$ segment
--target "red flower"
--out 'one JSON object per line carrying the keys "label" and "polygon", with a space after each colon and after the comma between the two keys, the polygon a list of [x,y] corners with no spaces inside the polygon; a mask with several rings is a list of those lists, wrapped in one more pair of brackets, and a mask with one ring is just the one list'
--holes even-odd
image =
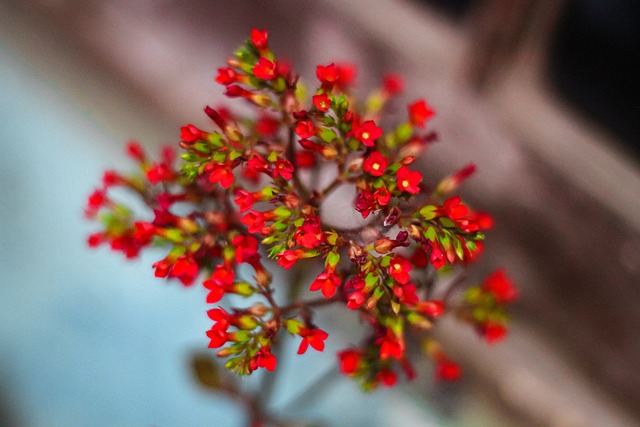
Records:
{"label": "red flower", "polygon": [[215,80],[216,82],[226,86],[236,82],[237,80],[237,73],[231,68],[220,68],[216,71],[218,71],[218,75]]}
{"label": "red flower", "polygon": [[414,125],[421,127],[425,127],[424,126],[425,121],[429,119],[435,115],[435,112],[428,106],[424,100],[419,100],[412,104],[408,107],[410,122]]}
{"label": "red flower", "polygon": [[403,358],[405,347],[404,342],[401,341],[389,331],[388,331],[386,336],[377,340],[376,339],[376,344],[380,346],[380,357],[383,361],[390,358],[399,359]]}
{"label": "red flower", "polygon": [[247,168],[253,172],[257,173],[264,172],[268,172],[268,164],[262,156],[258,154],[254,154],[247,163]]}
{"label": "red flower", "polygon": [[396,175],[398,188],[402,191],[407,192],[411,194],[416,194],[420,192],[420,188],[418,185],[422,180],[422,176],[419,172],[415,171],[411,171],[405,166],[401,166],[398,170]]}
{"label": "red flower", "polygon": [[462,370],[460,366],[443,355],[442,355],[438,357],[437,356],[434,379],[440,379],[446,381],[455,381],[459,379],[462,374]]}
{"label": "red flower", "polygon": [[417,303],[416,307],[417,311],[426,315],[430,317],[435,318],[440,317],[444,312],[445,308],[443,302],[439,300],[432,300],[430,301],[421,301]]}
{"label": "red flower", "polygon": [[444,253],[438,244],[434,242],[430,242],[431,248],[430,261],[434,268],[437,270],[444,266],[446,262]]}
{"label": "red flower", "polygon": [[319,218],[315,216],[311,216],[306,218],[303,224],[296,230],[295,235],[296,243],[300,246],[310,249],[318,246],[324,242],[324,233],[320,225]]}
{"label": "red flower", "polygon": [[303,139],[307,139],[315,135],[315,129],[311,121],[305,120],[298,122],[294,130],[295,133]]}
{"label": "red flower", "polygon": [[102,207],[108,202],[108,198],[103,190],[96,190],[90,194],[87,200],[87,206],[86,211],[87,215],[92,216],[96,214],[98,210]]}
{"label": "red flower", "polygon": [[258,63],[254,66],[253,70],[253,74],[258,78],[264,80],[271,80],[277,77],[276,67],[276,63],[262,57],[258,59]]}
{"label": "red flower", "polygon": [[325,66],[317,66],[316,71],[316,75],[318,79],[322,84],[324,86],[331,87],[335,84],[339,77],[338,71],[334,63],[329,64],[331,65]]}
{"label": "red flower", "polygon": [[342,351],[337,354],[339,361],[339,368],[341,372],[345,375],[350,375],[356,373],[360,366],[363,361],[363,354],[361,350],[352,349],[348,349]]}
{"label": "red flower", "polygon": [[253,371],[258,368],[264,368],[269,371],[273,371],[276,369],[277,361],[274,355],[270,352],[270,348],[267,346],[263,346],[255,355],[250,362],[250,367]]}
{"label": "red flower", "polygon": [[198,263],[194,260],[192,256],[188,255],[180,255],[176,260],[171,269],[169,273],[169,277],[173,277],[177,278],[186,286],[191,285],[194,281],[198,273]]}
{"label": "red flower", "polygon": [[273,172],[273,178],[276,179],[279,175],[286,180],[290,180],[293,176],[294,168],[292,164],[288,160],[278,159],[276,162]]}
{"label": "red flower", "polygon": [[322,87],[329,90],[335,86],[342,88],[351,84],[355,78],[356,72],[354,67],[348,64],[343,64],[337,65],[333,63],[327,66],[318,66],[316,69],[316,75],[318,79],[322,84]]}
{"label": "red flower", "polygon": [[259,30],[254,28],[251,31],[250,39],[254,46],[259,50],[266,50],[268,47],[268,32],[265,30]]}
{"label": "red flower", "polygon": [[352,64],[342,63],[337,65],[338,80],[337,81],[338,85],[342,88],[351,85],[354,81],[356,77],[356,69]]}
{"label": "red flower", "polygon": [[132,141],[127,144],[126,148],[126,152],[128,156],[137,161],[141,163],[145,161],[146,157],[143,149],[141,145],[134,141]]}
{"label": "red flower", "polygon": [[487,322],[479,326],[479,331],[484,337],[488,344],[493,344],[503,339],[506,335],[508,331],[506,327],[500,323],[494,322]]}
{"label": "red flower", "polygon": [[329,298],[333,296],[336,292],[337,288],[340,286],[341,282],[337,275],[334,273],[325,271],[318,276],[312,283],[309,290],[314,291],[321,290],[324,297]]}
{"label": "red flower", "polygon": [[164,163],[157,163],[147,170],[146,174],[148,181],[152,184],[156,184],[162,182],[166,182],[170,181],[175,177],[174,173],[169,166]]}
{"label": "red flower", "polygon": [[510,279],[506,275],[504,269],[499,269],[494,272],[485,278],[482,285],[482,289],[486,292],[492,293],[495,299],[498,304],[504,304],[513,302],[517,297],[518,292]]}
{"label": "red flower", "polygon": [[314,95],[312,98],[312,102],[313,104],[319,111],[324,112],[328,111],[332,104],[332,102],[330,98],[327,94],[317,94],[319,95]]}
{"label": "red flower", "polygon": [[388,74],[383,77],[383,90],[386,92],[387,96],[392,96],[397,94],[403,91],[404,87],[404,83],[401,77],[397,75],[393,74]]}
{"label": "red flower", "polygon": [[221,299],[231,286],[233,284],[235,277],[235,271],[228,267],[223,265],[217,265],[210,278],[203,282],[204,287],[210,291],[206,298],[206,302],[210,304],[217,303]]}
{"label": "red flower", "polygon": [[181,140],[187,143],[194,143],[199,140],[204,139],[204,133],[199,129],[195,126],[191,124],[181,127]]}
{"label": "red flower", "polygon": [[382,176],[388,164],[388,160],[382,154],[377,151],[373,151],[370,155],[364,162],[363,167],[364,171],[367,172],[373,176]]}
{"label": "red flower", "polygon": [[383,132],[381,128],[377,127],[373,120],[368,120],[363,123],[354,130],[353,129],[353,134],[355,138],[367,146],[371,147],[374,145],[374,141],[381,136],[382,136]]}
{"label": "red flower", "polygon": [[240,235],[233,238],[232,244],[235,248],[236,263],[240,264],[246,262],[252,262],[256,260],[260,257],[258,253],[258,241],[255,237],[247,235]]}
{"label": "red flower", "polygon": [[391,260],[388,268],[388,272],[398,283],[402,284],[406,284],[410,281],[410,277],[409,272],[413,269],[409,261],[400,256],[396,256]]}
{"label": "red flower", "polygon": [[305,251],[301,249],[288,249],[277,255],[278,259],[278,264],[287,270],[291,268],[298,260],[303,258],[305,254]]}
{"label": "red flower", "polygon": [[269,116],[264,115],[261,116],[256,124],[256,129],[259,134],[263,136],[267,136],[271,137],[276,136],[280,125],[279,121]]}
{"label": "red flower", "polygon": [[208,180],[212,183],[219,183],[225,189],[229,188],[234,182],[234,177],[233,172],[231,167],[228,163],[220,164],[211,163],[206,166],[204,170],[211,173]]}
{"label": "red flower", "polygon": [[316,163],[316,157],[313,152],[305,151],[299,151],[295,153],[296,165],[300,168],[306,168],[313,167]]}
{"label": "red flower", "polygon": [[387,387],[391,387],[395,385],[397,381],[397,375],[392,371],[388,369],[382,369],[375,377],[376,382],[381,383]]}
{"label": "red flower", "polygon": [[241,222],[247,226],[249,233],[261,233],[264,227],[267,220],[271,219],[270,216],[265,213],[251,210],[241,218]]}
{"label": "red flower", "polygon": [[455,196],[447,199],[442,207],[437,211],[441,215],[446,216],[455,221],[463,218],[467,216],[469,212],[467,206],[461,204],[461,200],[459,196]]}
{"label": "red flower", "polygon": [[208,343],[208,348],[218,348],[224,345],[229,339],[229,334],[224,330],[213,328],[206,332],[207,336],[210,340],[209,345]]}
{"label": "red flower", "polygon": [[241,213],[252,208],[256,201],[255,194],[242,189],[237,189],[235,193],[237,197],[233,200],[239,207]]}
{"label": "red flower", "polygon": [[357,290],[348,295],[347,301],[347,308],[354,310],[360,308],[364,304],[366,300],[366,296],[367,296],[365,292],[361,290]]}
{"label": "red flower", "polygon": [[298,354],[304,354],[310,345],[314,349],[320,352],[324,351],[324,341],[327,339],[328,335],[326,332],[320,329],[313,329],[309,330],[305,328],[300,333],[303,339],[300,345],[298,350]]}

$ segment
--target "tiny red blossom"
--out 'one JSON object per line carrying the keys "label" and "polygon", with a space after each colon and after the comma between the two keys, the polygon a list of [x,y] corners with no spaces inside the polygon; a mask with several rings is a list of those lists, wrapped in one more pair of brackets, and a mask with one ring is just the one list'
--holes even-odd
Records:
{"label": "tiny red blossom", "polygon": [[419,100],[412,104],[408,107],[410,120],[412,124],[420,127],[424,127],[424,123],[429,119],[435,115],[435,113],[427,104],[424,100]]}
{"label": "tiny red blossom", "polygon": [[237,73],[232,68],[226,67],[228,68],[218,68],[218,75],[215,80],[216,82],[226,86],[236,82],[237,80]]}
{"label": "tiny red blossom", "polygon": [[438,270],[446,264],[445,255],[441,249],[438,243],[434,242],[430,242],[431,248],[431,252],[429,260],[435,269]]}
{"label": "tiny red blossom", "polygon": [[290,249],[278,254],[278,264],[287,270],[291,268],[299,259],[303,258],[305,251],[300,249]]}
{"label": "tiny red blossom", "polygon": [[369,156],[364,162],[363,167],[364,171],[367,172],[373,176],[377,176],[378,177],[383,175],[388,164],[388,161],[384,155],[377,151],[373,151]]}
{"label": "tiny red blossom", "polygon": [[373,120],[368,120],[363,123],[354,130],[353,134],[355,138],[367,146],[372,147],[375,140],[382,136],[383,132],[381,128],[377,127]]}
{"label": "tiny red blossom", "polygon": [[443,314],[445,310],[444,303],[439,300],[432,300],[428,301],[423,301],[419,302],[416,306],[416,310],[430,317],[435,318],[439,317]]}
{"label": "tiny red blossom", "polygon": [[420,192],[419,184],[422,180],[422,176],[420,172],[412,171],[405,166],[403,166],[398,169],[396,176],[397,176],[398,188],[402,191],[407,192],[411,194],[416,194]]}
{"label": "tiny red blossom", "polygon": [[436,359],[436,367],[434,375],[435,379],[440,379],[446,381],[456,381],[461,377],[462,373],[462,369],[458,364],[443,356]]}
{"label": "tiny red blossom", "polygon": [[380,346],[380,359],[385,360],[390,358],[397,359],[401,359],[404,354],[404,343],[400,341],[391,333],[387,333],[387,335],[381,339],[379,339],[375,342]]}
{"label": "tiny red blossom", "polygon": [[385,92],[386,92],[388,96],[392,96],[397,94],[403,91],[404,87],[404,83],[401,77],[397,75],[393,74],[388,74],[383,77],[383,88]]}
{"label": "tiny red blossom", "polygon": [[497,302],[501,304],[511,303],[517,298],[518,292],[510,279],[506,275],[504,269],[498,269],[484,279],[482,286],[483,290],[492,294]]}
{"label": "tiny red blossom", "polygon": [[228,267],[223,265],[219,265],[215,269],[210,278],[203,282],[204,287],[210,291],[206,298],[206,302],[210,304],[217,303],[223,297],[225,293],[233,283],[235,276],[234,270],[233,270]]}
{"label": "tiny red blossom", "polygon": [[332,102],[330,98],[327,94],[317,94],[319,95],[314,95],[312,98],[312,102],[313,104],[319,111],[324,112],[328,111],[332,104]]}
{"label": "tiny red blossom", "polygon": [[134,141],[132,141],[127,144],[126,150],[127,148],[127,155],[133,159],[141,163],[145,161],[146,157],[143,149],[141,145]]}
{"label": "tiny red blossom", "polygon": [[192,256],[188,255],[180,255],[177,259],[169,273],[169,277],[174,277],[179,279],[185,286],[189,286],[194,282],[196,277],[198,273],[199,268],[198,263],[194,260]]}
{"label": "tiny red blossom", "polygon": [[410,277],[409,272],[413,269],[409,261],[400,256],[396,256],[391,260],[388,268],[388,272],[397,282],[401,284],[405,284],[410,281]]}
{"label": "tiny red blossom", "polygon": [[332,272],[327,272],[325,271],[318,276],[312,283],[310,287],[310,291],[316,291],[321,290],[324,297],[329,298],[333,296],[336,292],[337,288],[340,286],[341,282],[337,275]]}
{"label": "tiny red blossom", "polygon": [[273,62],[265,58],[259,58],[258,63],[254,66],[253,71],[254,76],[260,79],[265,80],[271,80],[277,77],[276,64]]}
{"label": "tiny red blossom", "polygon": [[251,262],[259,258],[260,256],[258,252],[258,241],[255,237],[247,235],[240,235],[233,238],[232,244],[235,248],[236,263],[241,264],[247,262]]}
{"label": "tiny red blossom", "polygon": [[375,376],[375,380],[380,383],[387,387],[393,387],[397,382],[397,375],[392,371],[388,369],[383,369]]}
{"label": "tiny red blossom", "polygon": [[218,183],[225,189],[229,188],[234,182],[234,177],[233,172],[229,164],[210,164],[211,167],[209,168],[210,172],[209,181],[212,183]]}
{"label": "tiny red blossom", "polygon": [[194,143],[199,140],[204,139],[204,133],[199,129],[195,126],[191,124],[181,127],[181,140],[188,143]]}
{"label": "tiny red blossom", "polygon": [[273,172],[273,177],[274,179],[280,176],[286,180],[290,180],[293,177],[294,169],[293,165],[287,160],[279,159],[276,162]]}
{"label": "tiny red blossom", "polygon": [[294,130],[297,135],[303,139],[307,139],[315,135],[315,129],[311,121],[305,120],[298,122]]}
{"label": "tiny red blossom", "polygon": [[264,136],[273,137],[277,135],[280,126],[280,122],[274,118],[266,115],[261,116],[256,124],[256,129],[260,135]]}
{"label": "tiny red blossom", "polygon": [[250,37],[251,41],[258,50],[264,50],[268,48],[268,32],[265,30],[259,30],[254,28],[251,31]]}
{"label": "tiny red blossom", "polygon": [[305,330],[300,334],[303,338],[298,350],[298,354],[302,354],[305,353],[309,346],[318,351],[321,352],[324,350],[324,341],[327,339],[328,335],[326,332],[320,329]]}
{"label": "tiny red blossom", "polygon": [[480,334],[484,337],[488,344],[493,344],[505,338],[508,331],[506,327],[500,323],[494,322],[487,322],[479,326]]}
{"label": "tiny red blossom", "polygon": [[259,368],[264,368],[269,371],[273,371],[276,369],[277,361],[275,356],[271,352],[269,347],[261,347],[252,359],[250,363],[250,366],[252,370]]}
{"label": "tiny red blossom", "polygon": [[331,87],[335,84],[339,77],[338,71],[334,63],[327,66],[317,66],[316,71],[316,75],[319,81],[325,86]]}
{"label": "tiny red blossom", "polygon": [[353,374],[358,370],[361,365],[363,360],[363,356],[362,351],[354,349],[348,349],[342,351],[338,353],[339,364],[339,368],[341,372],[345,375],[349,375]]}

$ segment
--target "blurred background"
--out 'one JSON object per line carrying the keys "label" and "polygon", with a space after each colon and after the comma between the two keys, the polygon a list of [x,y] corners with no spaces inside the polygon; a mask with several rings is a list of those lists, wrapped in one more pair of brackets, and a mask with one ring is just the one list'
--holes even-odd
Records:
{"label": "blurred background", "polygon": [[[439,114],[432,124],[442,140],[423,158],[424,172],[435,180],[473,160],[480,170],[461,192],[475,207],[495,214],[496,226],[489,236],[484,257],[471,273],[477,278],[503,264],[522,291],[508,341],[488,347],[471,332],[448,323],[443,325],[442,339],[451,356],[464,364],[465,380],[453,385],[433,384],[428,373],[401,390],[361,395],[349,381],[315,382],[332,367],[329,358],[310,354],[292,361],[277,386],[272,411],[343,426],[631,426],[640,424],[640,172],[640,3],[635,0],[335,0],[298,1],[52,0],[0,0],[0,426],[243,426],[244,414],[230,401],[204,394],[192,380],[187,362],[192,352],[207,347],[204,293],[153,279],[150,267],[156,253],[130,263],[106,250],[88,251],[84,238],[95,228],[82,218],[83,203],[107,167],[129,168],[121,149],[133,137],[149,148],[178,140],[179,126],[190,123],[209,127],[201,107],[223,103],[222,88],[213,82],[217,70],[253,27],[269,29],[270,44],[280,57],[288,58],[307,81],[313,81],[315,65],[344,60],[358,65],[360,89],[374,88],[383,72],[395,72],[405,76],[408,102],[424,96]],[[352,338],[345,332],[336,334],[327,351],[343,348]],[[306,405],[292,399],[315,383]]]}

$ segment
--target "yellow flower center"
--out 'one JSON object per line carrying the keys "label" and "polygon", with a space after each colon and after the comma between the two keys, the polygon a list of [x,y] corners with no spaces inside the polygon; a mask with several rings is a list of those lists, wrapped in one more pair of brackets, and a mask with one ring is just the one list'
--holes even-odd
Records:
{"label": "yellow flower center", "polygon": [[372,166],[373,169],[377,171],[378,170],[380,169],[381,165],[378,163],[374,163]]}
{"label": "yellow flower center", "polygon": [[401,182],[403,187],[405,188],[409,187],[410,184],[408,180],[404,180]]}
{"label": "yellow flower center", "polygon": [[370,135],[368,132],[363,132],[361,136],[362,136],[362,139],[369,139]]}

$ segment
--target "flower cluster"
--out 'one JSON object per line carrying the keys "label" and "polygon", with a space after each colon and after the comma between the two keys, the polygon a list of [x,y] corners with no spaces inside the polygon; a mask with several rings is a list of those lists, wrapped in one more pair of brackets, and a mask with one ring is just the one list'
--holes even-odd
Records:
{"label": "flower cluster", "polygon": [[[354,66],[334,63],[316,67],[317,89],[310,95],[300,88],[297,75],[285,61],[277,59],[270,49],[267,32],[256,29],[215,77],[229,98],[243,98],[256,107],[255,117],[239,116],[224,108],[204,108],[214,127],[205,130],[188,123],[180,132],[181,163],[176,162],[174,150],[165,148],[159,160],[151,160],[137,143],[129,143],[127,153],[139,165],[136,173],[105,172],[102,186],[88,197],[87,216],[101,220],[103,230],[88,237],[90,246],[105,244],[131,258],[147,247],[167,247],[166,255],[153,265],[157,277],[176,278],[185,286],[202,283],[210,309],[209,347],[226,360],[226,367],[239,374],[248,374],[259,368],[275,371],[277,364],[274,348],[287,334],[298,338],[300,355],[310,350],[323,351],[329,334],[315,324],[314,309],[334,303],[358,314],[369,331],[362,341],[338,353],[340,372],[359,381],[365,389],[396,384],[398,372],[410,379],[415,377],[408,340],[422,340],[424,354],[434,360],[436,378],[454,381],[462,372],[429,334],[437,320],[449,311],[470,324],[491,344],[505,335],[507,315],[504,306],[514,300],[517,291],[502,269],[492,274],[479,286],[469,288],[464,294],[438,288],[436,278],[453,273],[480,256],[485,231],[493,225],[490,216],[469,206],[453,193],[476,168],[470,164],[435,185],[428,185],[414,162],[438,136],[427,129],[435,111],[422,98],[409,104],[404,120],[393,128],[382,122],[388,105],[403,89],[402,80],[393,74],[385,77],[381,86],[360,104],[351,93],[356,74]],[[362,225],[348,229],[330,225],[322,218],[328,196],[341,186],[351,186],[357,192],[352,206]],[[314,263],[323,269],[305,284],[315,296],[304,298],[298,287],[306,282],[274,283],[270,269],[306,269]],[[122,186],[138,194],[154,215],[145,220],[136,219],[130,209],[114,200],[109,189]],[[220,306],[226,295],[237,295],[246,301],[245,308]],[[275,300],[273,292],[292,295],[294,300],[284,302]],[[331,178],[319,185],[318,171]]]}

